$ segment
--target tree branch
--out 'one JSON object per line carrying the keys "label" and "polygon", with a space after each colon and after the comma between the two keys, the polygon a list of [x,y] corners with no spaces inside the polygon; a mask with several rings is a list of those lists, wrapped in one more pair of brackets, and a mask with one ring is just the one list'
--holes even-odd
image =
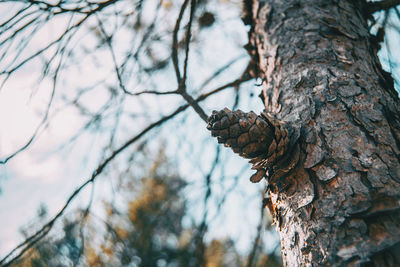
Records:
{"label": "tree branch", "polygon": [[182,83],[182,89],[186,90],[186,86],[187,72],[189,56],[190,43],[191,35],[191,30],[194,14],[196,6],[196,0],[191,0],[190,16],[189,19],[186,35],[186,41],[185,54],[183,76],[181,83]]}
{"label": "tree branch", "polygon": [[[184,111],[191,105],[186,104],[179,107],[172,113],[159,119],[159,120],[149,125],[138,134],[129,140],[119,148],[112,152],[110,156],[105,159],[92,173],[91,177],[78,187],[70,196],[58,213],[47,223],[35,233],[27,238],[4,257],[4,258],[0,260],[0,266],[9,266],[14,263],[24,255],[29,249],[43,238],[52,228],[55,222],[60,218],[71,203],[87,185],[94,183],[95,179],[101,174],[111,161],[127,148],[138,140],[151,130],[159,126],[165,122],[173,118],[178,114]],[[199,102],[206,99],[208,97],[225,89],[239,84],[245,80],[238,79],[236,80],[200,96],[194,101]],[[5,261],[19,250],[22,249],[15,256],[8,261]]]}
{"label": "tree branch", "polygon": [[396,7],[398,5],[400,5],[400,0],[382,0],[384,1],[374,2],[368,2],[366,6],[366,9],[369,14],[371,14],[378,11],[385,10]]}
{"label": "tree branch", "polygon": [[172,55],[171,55],[176,76],[178,83],[179,85],[181,81],[181,76],[179,68],[178,51],[178,33],[183,16],[185,10],[189,1],[190,0],[185,0],[181,8],[174,28],[173,35],[172,51]]}

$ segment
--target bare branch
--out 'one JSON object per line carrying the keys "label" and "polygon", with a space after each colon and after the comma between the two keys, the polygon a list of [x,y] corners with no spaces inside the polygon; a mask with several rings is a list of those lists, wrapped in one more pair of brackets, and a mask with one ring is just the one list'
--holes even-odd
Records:
{"label": "bare branch", "polygon": [[179,85],[181,82],[181,76],[179,68],[178,51],[178,32],[180,28],[180,24],[182,20],[184,12],[189,2],[189,0],[185,0],[181,7],[180,12],[177,19],[173,33],[172,56],[173,65],[175,70],[176,76]]}
{"label": "bare branch", "polygon": [[40,130],[44,127],[48,119],[49,113],[53,102],[56,89],[57,81],[61,68],[62,68],[64,53],[65,46],[62,48],[60,53],[58,49],[55,53],[55,55],[60,54],[61,56],[60,60],[53,76],[53,83],[51,95],[44,115],[38,126],[36,128],[33,134],[26,144],[21,147],[3,160],[0,160],[0,164],[5,164],[11,159],[21,152],[28,148],[31,145],[38,135]]}
{"label": "bare branch", "polygon": [[188,3],[188,0],[186,0],[182,5],[175,27],[173,33],[173,37],[172,58],[175,71],[177,79],[178,87],[178,92],[186,101],[198,114],[206,123],[208,116],[204,111],[199,105],[193,98],[192,96],[188,94],[186,88],[187,66],[188,62],[189,52],[191,33],[191,27],[193,20],[194,12],[196,4],[196,0],[191,0],[191,7],[190,14],[187,31],[186,32],[186,44],[184,66],[184,73],[182,78],[181,76],[179,68],[178,47],[177,42],[178,44],[178,37],[177,37],[183,15]]}
{"label": "bare branch", "polygon": [[[30,236],[17,246],[0,261],[0,266],[9,266],[14,263],[26,253],[26,251],[34,245],[50,231],[57,220],[63,215],[65,211],[71,203],[87,185],[94,183],[96,178],[100,175],[112,160],[151,130],[159,126],[165,122],[171,119],[188,108],[190,104],[185,104],[176,109],[176,110],[168,115],[161,118],[157,121],[149,125],[138,134],[129,140],[119,148],[112,152],[110,156],[105,159],[92,173],[91,177],[87,180],[74,191],[60,210],[54,217],[39,230],[37,232]],[[226,85],[220,87],[206,94],[200,96],[194,101],[198,102],[203,100],[210,96],[236,84],[242,82],[237,80]],[[8,261],[6,260],[18,251],[21,250],[15,256]]]}
{"label": "bare branch", "polygon": [[[132,58],[136,60],[138,59],[139,54],[150,37],[158,21],[162,1],[161,0],[156,8],[155,15],[149,27],[148,27],[134,53],[132,53],[133,49],[133,47],[131,51],[126,57],[124,61],[121,65],[121,74],[125,73],[124,72],[124,68]],[[141,14],[140,12],[139,15]]]}
{"label": "bare branch", "polygon": [[398,5],[400,5],[400,0],[382,0],[384,1],[374,2],[368,2],[366,8],[367,12],[370,14],[371,14],[378,11],[385,10],[396,7]]}
{"label": "bare branch", "polygon": [[[0,75],[4,75],[6,76],[0,85],[0,90],[4,86],[11,74],[33,59],[47,51],[52,47],[58,44],[58,48],[46,65],[42,76],[46,76],[50,64],[55,59],[57,55],[61,55],[60,62],[55,72],[53,79],[53,88],[49,102],[45,114],[28,141],[23,145],[4,159],[0,160],[0,164],[6,164],[11,159],[21,152],[27,149],[33,142],[47,121],[49,112],[54,96],[57,77],[62,65],[61,62],[69,42],[86,20],[92,15],[109,5],[118,1],[119,0],[112,0],[98,3],[91,3],[95,8],[87,12],[81,12],[86,14],[83,18],[73,25],[68,24],[65,31],[56,39],[48,44],[43,48],[37,51],[31,55],[19,62],[14,66],[7,70],[7,69],[0,71]],[[42,1],[31,1],[31,3],[26,7],[17,12],[14,17],[9,19],[1,24],[8,27],[2,31],[3,33],[12,28],[21,20],[38,12],[36,11],[22,14],[34,5],[46,5],[48,8],[44,10],[57,7]],[[15,40],[16,35],[33,23],[38,21],[42,14],[39,14],[17,29],[9,36],[0,42],[0,47],[9,40]],[[15,62],[24,48],[26,48],[24,44],[20,51],[11,62]],[[22,17],[15,19],[20,13]],[[38,24],[35,30],[41,27]],[[62,4],[61,2],[56,6],[58,7]],[[78,9],[71,9],[70,12]],[[67,40],[63,43],[61,42],[65,39]],[[73,21],[71,16],[70,23]],[[3,56],[7,55],[6,51]],[[121,80],[119,84],[123,84]]]}
{"label": "bare branch", "polygon": [[177,90],[169,91],[159,92],[161,91],[148,90],[144,90],[146,91],[142,91],[135,93],[131,94],[135,96],[136,96],[144,94],[148,94],[161,95],[167,95],[176,94],[178,93]]}
{"label": "bare branch", "polygon": [[124,93],[130,95],[134,95],[126,89],[124,82],[123,82],[120,68],[118,65],[114,50],[112,43],[112,35],[109,35],[107,34],[105,29],[101,20],[98,16],[96,16],[100,30],[104,37],[104,39],[109,49],[113,62],[115,70],[119,84],[120,88],[122,89]]}
{"label": "bare branch", "polygon": [[[2,28],[6,26],[8,24],[14,20],[18,18],[18,16],[24,12],[32,6],[30,5],[26,6],[26,7],[21,9],[7,20],[1,24],[0,23],[0,28]],[[18,19],[17,22],[19,21],[26,16],[27,15],[23,16],[24,17]],[[28,15],[30,15],[29,13]],[[15,25],[15,22],[14,23]]]}
{"label": "bare branch", "polygon": [[[55,40],[51,42],[46,46],[30,56],[26,58],[12,68],[8,70],[4,70],[0,72],[0,75],[7,75],[0,87],[1,89],[5,82],[11,74],[24,65],[28,62],[40,55],[56,44],[60,42],[66,37],[71,30],[76,29],[76,30],[92,15],[102,10],[106,7],[119,1],[120,0],[111,0],[98,3],[91,3],[90,5],[96,7],[82,13],[86,15],[79,21],[75,24],[69,27]],[[8,40],[13,39],[17,34],[23,30],[28,26],[34,22],[38,22],[36,21],[43,15],[41,14],[29,21],[19,28],[14,31],[10,36],[1,42],[2,45]],[[30,1],[29,7],[36,5],[44,5],[49,8],[42,9],[46,11],[56,7],[62,10],[64,10],[60,7],[61,3],[53,6],[46,2],[38,1]],[[16,25],[19,21],[33,14],[38,13],[35,11],[27,14],[23,14],[22,18],[17,19],[12,25],[10,25],[5,29],[3,29],[2,33],[6,32]],[[61,11],[57,13],[49,12],[47,19],[53,16],[64,12]],[[14,20],[11,18],[1,25],[6,25]],[[17,12],[17,15],[24,13],[22,12]],[[23,8],[24,11],[29,8]],[[75,11],[75,9],[71,9],[70,11]]]}
{"label": "bare branch", "polygon": [[190,16],[186,33],[186,43],[185,52],[184,67],[183,72],[184,70],[183,77],[181,83],[179,87],[183,89],[181,90],[186,90],[187,69],[188,65],[189,53],[191,34],[191,29],[193,21],[194,13],[196,5],[196,0],[191,0]]}
{"label": "bare branch", "polygon": [[203,121],[207,122],[208,115],[204,112],[204,111],[199,105],[197,101],[193,99],[193,97],[189,95],[186,91],[181,91],[180,94],[186,101],[196,112],[203,120]]}
{"label": "bare branch", "polygon": [[[30,56],[21,61],[20,63],[11,69],[7,71],[2,71],[1,70],[0,75],[4,75],[5,74],[9,75],[11,74],[24,65],[28,62],[35,58],[65,38],[70,31],[74,29],[78,29],[88,18],[89,16],[87,15],[77,23],[72,26],[67,28],[67,30],[63,33],[55,40],[50,43],[46,46]],[[3,85],[4,85],[4,81],[1,87],[0,85],[0,90]],[[76,31],[73,33],[72,34],[76,33]]]}

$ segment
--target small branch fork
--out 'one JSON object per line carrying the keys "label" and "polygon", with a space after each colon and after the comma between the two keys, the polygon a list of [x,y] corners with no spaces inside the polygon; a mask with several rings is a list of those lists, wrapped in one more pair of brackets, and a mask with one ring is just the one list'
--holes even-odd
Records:
{"label": "small branch fork", "polygon": [[[171,55],[177,82],[178,86],[176,90],[164,92],[152,91],[153,90],[134,93],[132,93],[126,90],[122,85],[121,78],[118,74],[118,78],[121,86],[124,92],[134,96],[137,95],[150,93],[151,94],[161,95],[174,94],[178,94],[182,96],[185,100],[206,123],[208,116],[204,111],[197,102],[187,91],[186,80],[187,82],[187,73],[189,57],[190,44],[191,34],[191,30],[193,22],[196,5],[196,0],[190,0],[190,12],[189,21],[187,27],[185,39],[185,54],[183,70],[183,76],[179,67],[178,44],[178,34],[185,11],[189,4],[189,0],[185,0],[181,7],[173,32],[172,49],[172,55]],[[119,73],[118,68],[115,72]]]}
{"label": "small branch fork", "polygon": [[191,34],[191,29],[195,10],[196,6],[196,0],[191,0],[190,16],[186,33],[186,40],[185,55],[183,71],[183,77],[181,74],[179,66],[178,47],[178,33],[185,9],[186,9],[189,3],[189,0],[185,0],[182,6],[174,29],[173,34],[172,55],[172,59],[178,85],[178,90],[177,88],[176,93],[181,95],[186,101],[198,114],[206,123],[208,116],[204,111],[199,105],[197,101],[195,101],[191,95],[187,93],[187,88],[186,84],[187,76],[187,69],[188,65],[189,53]]}

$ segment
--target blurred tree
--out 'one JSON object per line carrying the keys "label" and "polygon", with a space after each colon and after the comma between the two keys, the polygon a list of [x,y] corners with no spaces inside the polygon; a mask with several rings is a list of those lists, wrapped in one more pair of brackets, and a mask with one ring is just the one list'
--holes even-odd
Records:
{"label": "blurred tree", "polygon": [[[18,266],[74,266],[78,264],[82,266],[203,266],[211,267],[222,266],[247,266],[245,256],[239,254],[236,250],[233,242],[229,239],[219,240],[214,239],[207,244],[197,238],[199,225],[183,226],[183,219],[187,212],[185,199],[182,193],[187,183],[171,170],[164,158],[160,157],[154,164],[147,175],[140,179],[125,179],[121,189],[126,199],[127,206],[126,210],[119,209],[112,203],[105,202],[104,206],[107,216],[105,221],[99,219],[93,214],[88,214],[82,222],[82,212],[77,212],[68,219],[64,220],[62,227],[64,234],[60,237],[50,235],[31,248],[25,257],[15,264]],[[270,254],[260,251],[259,260],[255,266],[263,266],[267,264],[274,264],[269,266],[279,266],[279,257],[275,256],[274,251]],[[45,208],[40,208],[37,221],[25,227],[28,232],[46,217]],[[204,247],[204,253],[198,253],[202,247]]]}
{"label": "blurred tree", "polygon": [[[15,263],[15,266],[33,267],[48,266],[73,266],[77,264],[82,253],[82,242],[81,238],[80,225],[76,220],[76,218],[71,218],[67,219],[64,219],[62,225],[62,231],[59,231],[60,234],[54,236],[50,236],[37,243],[34,247],[30,248],[26,257]],[[33,229],[37,228],[41,224],[43,223],[47,216],[47,212],[39,214],[35,221],[24,227],[22,230],[23,236],[29,236]],[[44,209],[40,208],[39,211]]]}

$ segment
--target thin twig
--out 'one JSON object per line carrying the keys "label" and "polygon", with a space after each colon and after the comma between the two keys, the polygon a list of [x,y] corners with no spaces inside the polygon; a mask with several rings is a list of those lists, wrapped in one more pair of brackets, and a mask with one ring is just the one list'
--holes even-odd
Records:
{"label": "thin twig", "polygon": [[[76,28],[79,28],[85,22],[86,22],[89,17],[97,12],[99,12],[106,7],[110,5],[119,1],[120,0],[111,0],[102,2],[94,4],[98,7],[94,9],[84,12],[85,16],[78,22],[72,26],[70,27],[55,40],[50,43],[46,46],[32,55],[28,57],[21,61],[18,65],[7,71],[4,71],[0,72],[0,76],[5,74],[8,76],[12,73],[14,72],[28,62],[40,55],[44,52],[46,51],[54,45],[59,42],[66,36],[68,32]],[[4,85],[5,81],[3,81],[2,85],[1,83],[0,90]],[[42,2],[36,1],[36,3],[40,3]],[[16,30],[20,32],[20,29]],[[41,16],[37,17],[38,18]]]}
{"label": "thin twig", "polygon": [[144,90],[146,91],[142,91],[135,93],[131,94],[135,96],[136,96],[144,94],[148,94],[161,95],[167,95],[176,94],[178,93],[177,90],[169,91],[159,92],[161,91],[148,90]]}
{"label": "thin twig", "polygon": [[106,43],[109,49],[113,62],[115,71],[120,88],[122,89],[125,94],[132,95],[132,93],[126,89],[125,85],[123,81],[120,68],[118,65],[112,42],[113,35],[108,35],[99,16],[96,13],[96,16],[100,30],[103,35],[104,40]]}
{"label": "thin twig", "polygon": [[61,53],[61,58],[54,75],[53,78],[53,85],[52,90],[48,104],[44,115],[38,126],[36,128],[33,134],[26,144],[21,147],[3,160],[0,160],[0,164],[5,164],[11,159],[21,152],[28,148],[32,143],[38,135],[40,130],[43,128],[48,119],[49,113],[54,99],[56,88],[57,80],[62,64],[64,53]]}
{"label": "thin twig", "polygon": [[[110,4],[119,1],[117,0],[111,0],[96,4],[97,8],[92,10],[91,12],[87,12],[87,15],[78,22],[72,26],[68,25],[66,30],[55,40],[49,43],[49,44],[32,55],[28,57],[23,60],[18,64],[8,71],[4,71],[0,72],[0,75],[5,74],[7,75],[0,85],[0,90],[5,84],[8,79],[13,72],[20,68],[28,62],[40,55],[56,44],[61,42],[66,36],[67,38],[66,43],[70,41],[79,28],[92,14],[96,14],[96,12],[101,10]],[[35,130],[31,137],[23,146],[19,148],[4,159],[0,160],[0,164],[5,164],[11,159],[17,155],[21,152],[27,149],[33,142],[44,125],[48,118],[49,109],[53,100],[55,91],[55,85],[57,78],[57,76],[61,66],[61,63],[60,63],[58,67],[53,78],[54,82],[53,89],[49,103],[47,109],[43,118]],[[62,49],[58,48],[55,54],[56,56],[59,51],[65,51],[67,44],[66,44],[61,48]],[[73,30],[75,31],[70,34],[69,33]],[[60,62],[63,61],[61,57]],[[36,3],[40,3],[37,0]],[[64,53],[62,53],[62,57]]]}
{"label": "thin twig", "polygon": [[184,12],[189,2],[189,0],[185,0],[181,7],[175,26],[173,32],[173,33],[172,54],[173,55],[171,55],[176,76],[178,82],[178,86],[181,82],[181,77],[179,68],[178,51],[178,32],[180,28],[180,24],[182,20]]}
{"label": "thin twig", "polygon": [[[14,72],[18,69],[20,68],[28,62],[40,55],[46,51],[54,45],[60,42],[70,31],[74,29],[78,29],[89,17],[89,15],[87,15],[77,23],[70,27],[55,40],[50,43],[46,46],[23,60],[18,64],[11,69],[6,71],[2,71],[1,70],[0,75],[8,74],[8,75]],[[4,81],[0,87],[0,90],[4,85]]]}
{"label": "thin twig", "polygon": [[196,0],[191,0],[191,4],[189,20],[187,29],[186,34],[186,39],[185,56],[184,63],[183,76],[180,87],[182,87],[183,88],[181,89],[186,91],[187,68],[188,68],[189,53],[191,36],[191,31],[194,15],[195,10],[196,6]]}
{"label": "thin twig", "polygon": [[[19,18],[17,17],[21,14],[27,10],[33,5],[31,4],[29,4],[29,5],[21,9],[13,15],[7,20],[1,24],[0,23],[0,28],[2,28],[6,26],[8,24],[14,20],[18,18],[18,19],[17,22],[19,22],[19,21],[27,16],[26,14],[21,18]],[[28,13],[28,15],[35,13],[33,11],[32,13]],[[15,24],[14,22],[13,24]]]}

